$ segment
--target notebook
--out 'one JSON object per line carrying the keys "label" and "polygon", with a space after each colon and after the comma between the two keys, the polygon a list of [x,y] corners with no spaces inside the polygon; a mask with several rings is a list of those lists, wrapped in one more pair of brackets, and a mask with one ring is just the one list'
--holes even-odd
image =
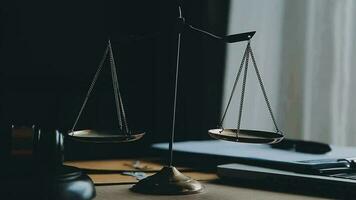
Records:
{"label": "notebook", "polygon": [[[221,164],[217,163],[217,173],[223,183],[227,183],[226,180],[232,180],[236,183],[240,183],[247,180],[251,182],[254,188],[257,184],[267,185],[274,185],[273,190],[279,187],[285,187],[290,188],[294,192],[299,189],[300,193],[308,190],[311,195],[319,194],[338,198],[343,197],[348,198],[356,192],[356,174],[354,158],[356,157],[356,148],[350,147],[331,146],[331,151],[323,154],[312,154],[271,148],[271,145],[237,143],[215,140],[197,141],[178,142],[174,144],[174,155],[184,156],[185,160],[197,160],[202,163],[205,160],[217,160]],[[152,145],[154,149],[162,151],[168,151],[168,143],[161,143]],[[208,157],[208,159],[200,159],[198,158]],[[227,160],[231,164],[224,164]]]}
{"label": "notebook", "polygon": [[[205,141],[196,141],[176,142],[174,145],[175,154],[194,156],[194,157],[199,158],[199,156],[208,156],[215,159],[222,158],[229,158],[225,160],[239,163],[282,170],[308,174],[325,174],[336,173],[344,170],[353,172],[353,162],[356,157],[356,148],[350,147],[331,146],[331,151],[324,154],[317,154],[303,153],[292,151],[277,149],[273,148],[269,145],[261,144],[254,144],[238,143],[216,140],[209,140]],[[166,151],[168,150],[168,143],[159,143],[152,146],[154,149]]]}

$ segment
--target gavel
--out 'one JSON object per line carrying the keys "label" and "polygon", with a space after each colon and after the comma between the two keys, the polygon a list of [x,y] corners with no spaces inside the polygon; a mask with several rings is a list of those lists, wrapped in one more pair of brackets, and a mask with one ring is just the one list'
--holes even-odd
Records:
{"label": "gavel", "polygon": [[[79,200],[90,200],[94,198],[96,193],[92,180],[78,168],[64,165],[64,137],[58,130],[47,128],[40,128],[36,126],[10,126],[10,128],[4,129],[10,132],[11,138],[11,145],[5,152],[6,156],[4,158],[8,157],[8,163],[11,163],[8,172],[13,174],[9,174],[10,180],[14,177],[23,177],[23,179],[27,180],[29,187],[33,190],[32,194],[35,195],[36,199],[66,200],[70,200],[74,199]],[[9,189],[12,190],[16,187],[14,194],[22,195],[15,183],[14,181]],[[28,171],[25,173],[22,171]]]}

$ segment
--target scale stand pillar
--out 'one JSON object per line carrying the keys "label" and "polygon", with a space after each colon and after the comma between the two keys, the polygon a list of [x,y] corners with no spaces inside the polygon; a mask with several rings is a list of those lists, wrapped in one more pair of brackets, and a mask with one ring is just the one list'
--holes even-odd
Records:
{"label": "scale stand pillar", "polygon": [[170,158],[169,159],[169,165],[164,167],[157,173],[140,181],[135,185],[131,189],[136,192],[154,194],[180,195],[187,194],[192,194],[202,192],[204,188],[202,184],[195,180],[183,174],[176,169],[173,165],[173,147],[175,131],[176,109],[177,98],[178,84],[179,71],[180,51],[181,37],[183,29],[185,25],[185,20],[182,15],[181,9],[182,8],[178,7],[179,11],[179,16],[177,20],[178,24],[178,39],[176,65],[175,83],[174,100],[172,122],[172,128],[171,139],[169,145]]}

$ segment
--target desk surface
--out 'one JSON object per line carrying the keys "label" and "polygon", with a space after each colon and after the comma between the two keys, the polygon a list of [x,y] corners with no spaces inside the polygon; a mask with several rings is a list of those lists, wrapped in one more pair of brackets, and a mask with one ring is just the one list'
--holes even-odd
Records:
{"label": "desk surface", "polygon": [[128,184],[109,186],[96,186],[97,196],[94,200],[115,200],[119,199],[142,200],[165,200],[167,199],[176,200],[236,200],[240,199],[245,200],[252,199],[256,200],[260,199],[267,200],[274,200],[278,199],[289,200],[295,200],[304,199],[302,200],[323,199],[321,198],[311,197],[299,195],[275,192],[231,186],[215,184],[208,183],[204,183],[205,189],[203,193],[198,194],[177,196],[155,195],[147,195],[135,193],[130,191],[129,188],[133,185]]}
{"label": "desk surface", "polygon": [[[138,160],[132,159],[106,160],[82,161],[75,161],[67,162],[64,164],[74,166],[80,168],[86,172],[90,177],[96,185],[122,184],[132,184],[137,182],[136,178],[132,176],[124,175],[123,176],[123,172],[135,171],[144,172],[149,176],[161,170],[162,166],[159,162],[154,159],[139,159],[139,165]],[[176,167],[184,174],[197,180],[202,181],[214,180],[218,178],[216,174],[211,172],[202,172],[196,169],[189,168],[183,167]]]}
{"label": "desk surface", "polygon": [[[218,178],[215,173],[203,172],[195,169],[180,167],[179,168],[183,173],[203,183],[205,187],[205,191],[199,194],[178,196],[152,195],[145,195],[132,192],[128,189],[137,181],[134,177],[122,175],[122,172],[127,171],[145,171],[149,175],[150,175],[161,169],[162,165],[152,159],[140,159],[140,164],[135,166],[136,159],[121,159],[117,160],[85,161],[78,161],[66,162],[66,164],[78,167],[84,169],[93,180],[96,186],[97,196],[95,200],[127,199],[136,200],[164,199],[181,200],[198,200],[202,199],[207,200],[215,200],[258,199],[322,199],[322,198],[311,197],[300,194],[293,194],[271,191],[260,189],[253,189],[241,186],[234,186],[215,183]],[[137,169],[137,166],[141,167],[143,169]]]}

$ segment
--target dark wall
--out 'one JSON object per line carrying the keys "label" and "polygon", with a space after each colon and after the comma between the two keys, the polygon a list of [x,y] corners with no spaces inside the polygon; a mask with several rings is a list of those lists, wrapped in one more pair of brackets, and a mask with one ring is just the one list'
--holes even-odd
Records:
{"label": "dark wall", "polygon": [[[142,145],[160,141],[168,141],[172,121],[176,42],[175,22],[178,15],[176,1],[159,0],[153,1],[72,1],[68,2],[36,1],[15,1],[1,1],[0,14],[0,57],[0,88],[1,102],[0,109],[2,122],[8,122],[21,125],[32,124],[56,128],[66,131],[71,128],[104,51],[107,39],[111,38],[118,69],[119,82],[129,120],[129,126],[133,129],[144,130],[148,133],[143,141],[128,146]],[[179,85],[176,138],[180,140],[207,138],[207,129],[215,127],[219,117],[222,87],[222,77],[224,69],[225,48],[223,44],[190,31],[183,32]],[[114,108],[114,101],[108,64],[102,74],[78,126],[80,128],[113,128],[117,126]],[[220,35],[225,35],[228,12],[228,1],[212,0],[182,1],[183,14],[189,23]],[[137,41],[142,36],[150,36]]]}

